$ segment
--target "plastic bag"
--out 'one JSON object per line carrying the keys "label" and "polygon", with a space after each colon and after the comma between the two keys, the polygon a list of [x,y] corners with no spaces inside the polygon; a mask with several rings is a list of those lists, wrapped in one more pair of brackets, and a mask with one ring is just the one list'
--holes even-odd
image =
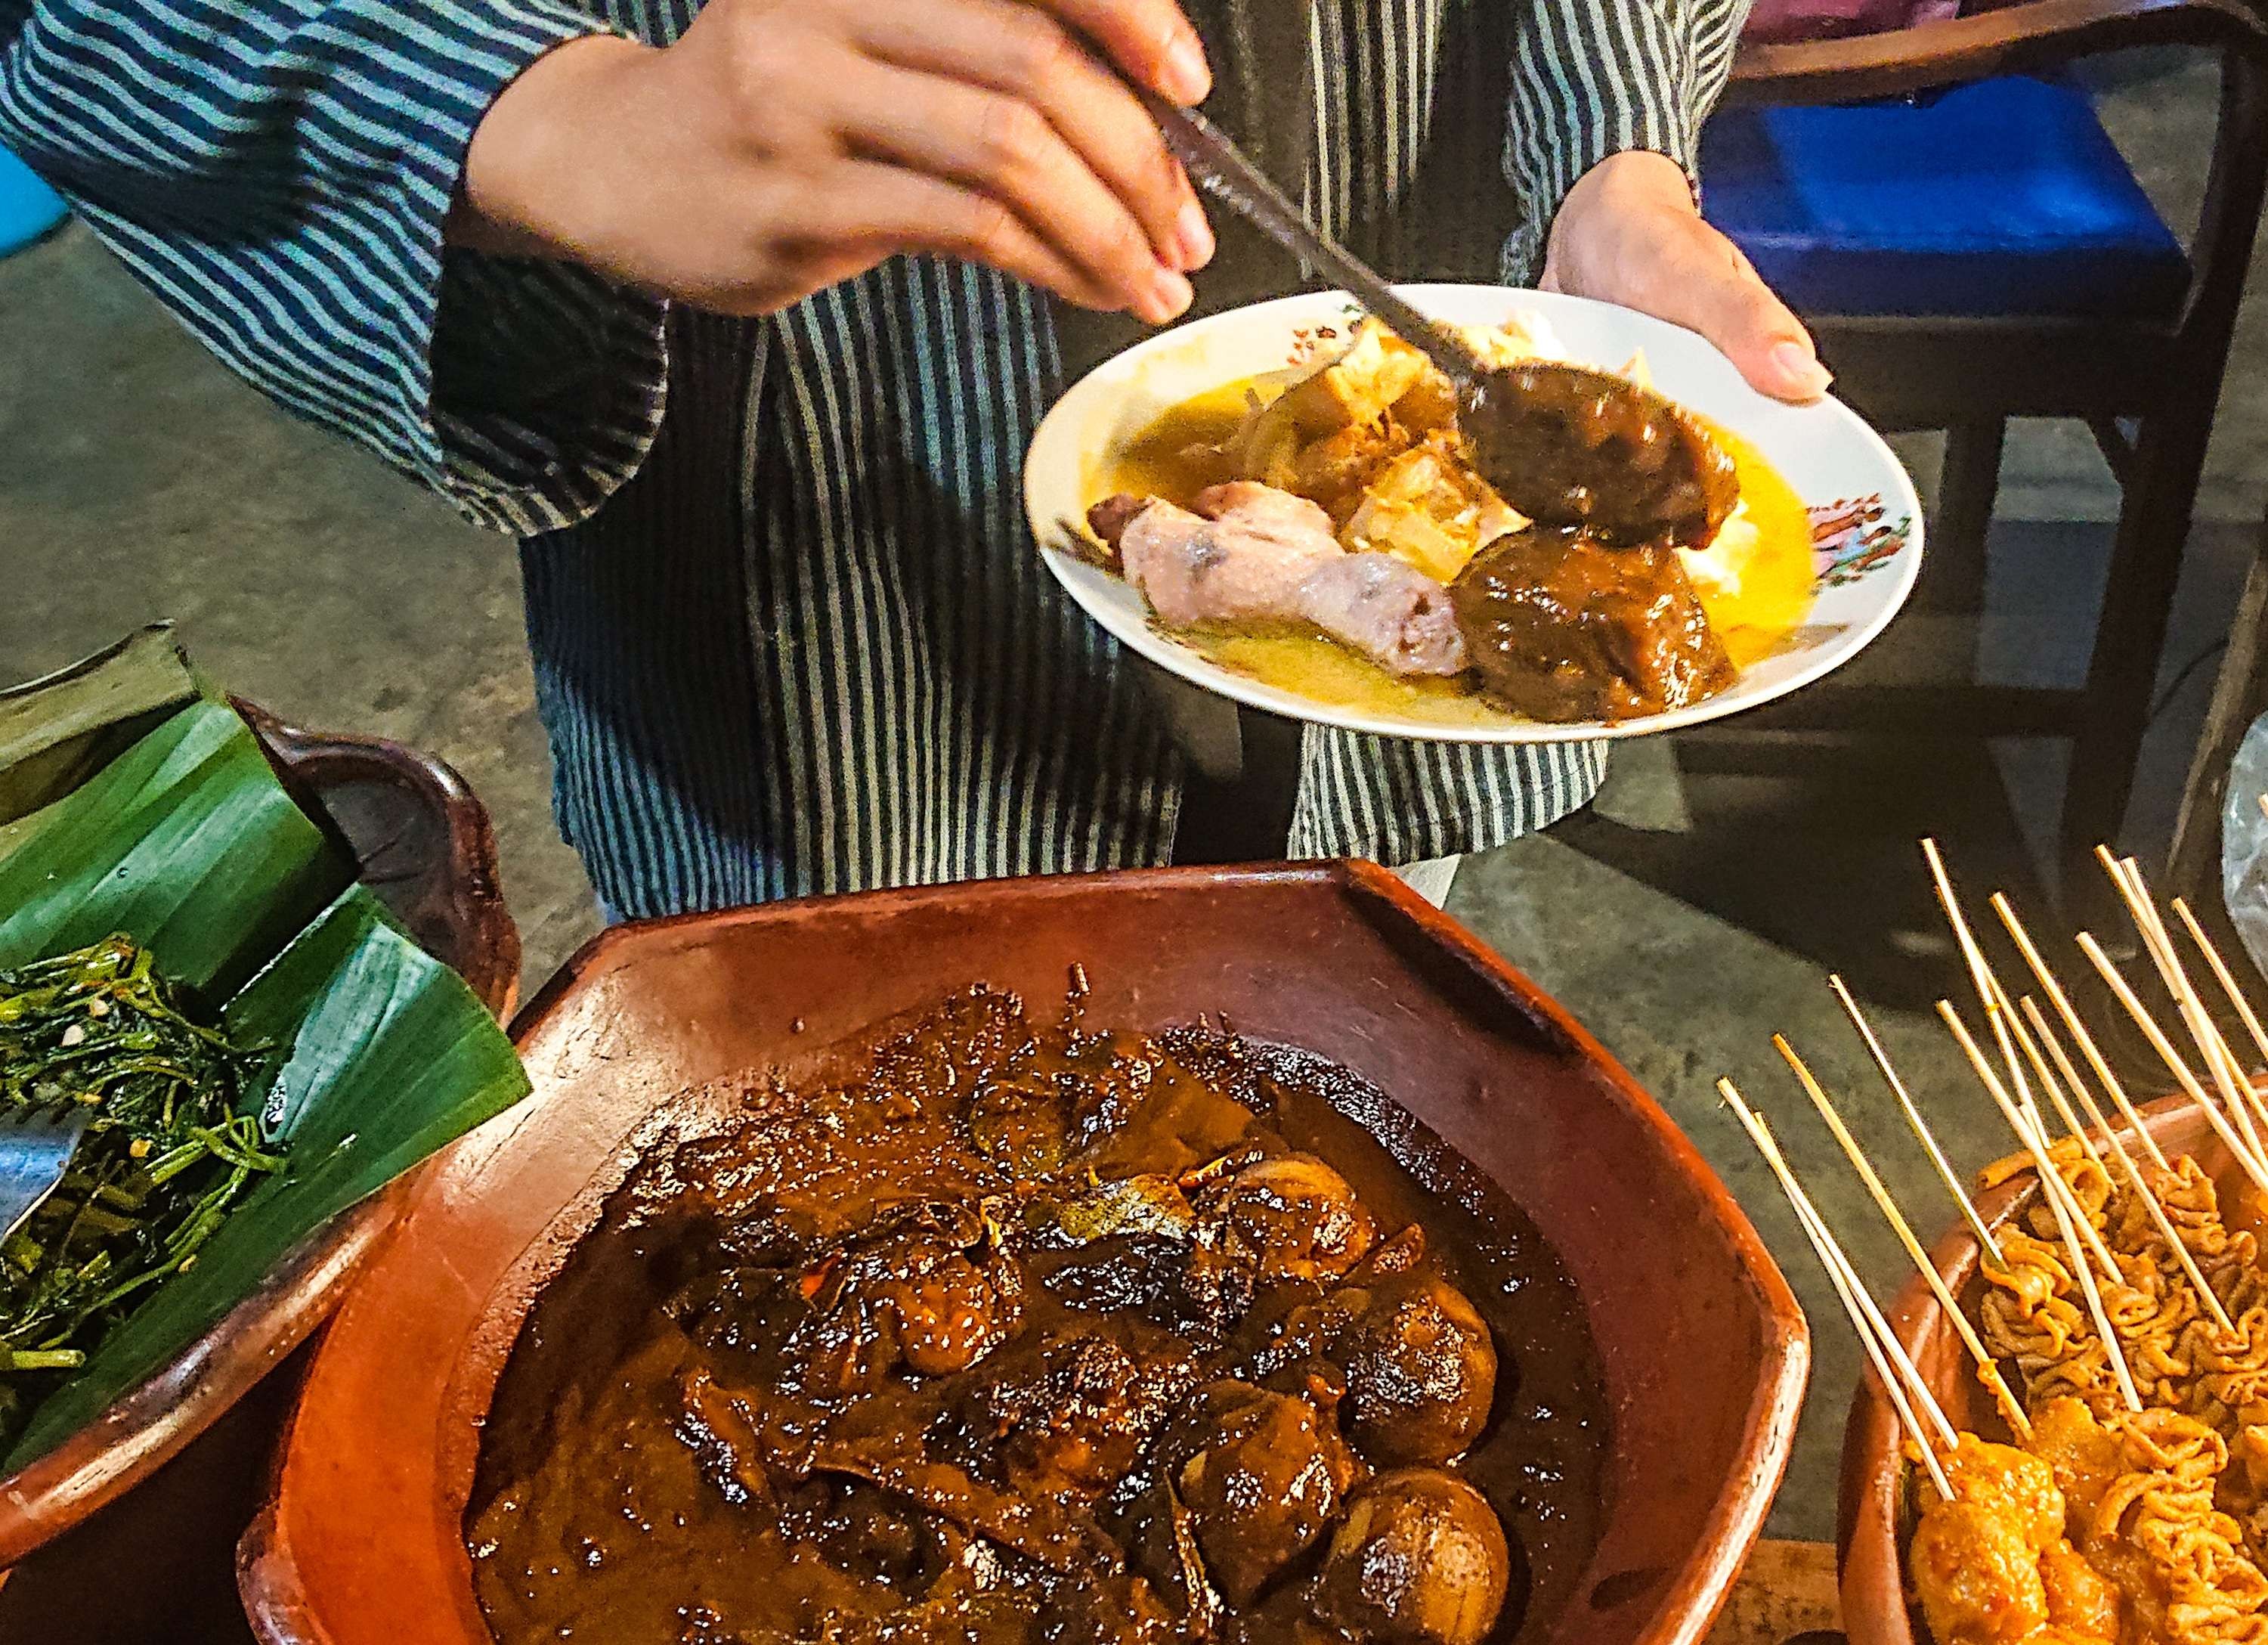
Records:
{"label": "plastic bag", "polygon": [[2263,813],[2262,796],[2268,793],[2268,714],[2264,714],[2249,727],[2232,761],[2222,805],[2222,879],[2228,914],[2256,966],[2268,974],[2268,813]]}

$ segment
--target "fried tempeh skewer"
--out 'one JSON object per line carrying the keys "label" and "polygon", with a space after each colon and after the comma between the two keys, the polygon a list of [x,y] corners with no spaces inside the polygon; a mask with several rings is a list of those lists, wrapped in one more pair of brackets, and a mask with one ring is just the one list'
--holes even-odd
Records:
{"label": "fried tempeh skewer", "polygon": [[[1936,1007],[2021,1142],[2032,1154],[2043,1195],[2055,1219],[2123,1398],[2130,1409],[2139,1411],[2143,1405],[2102,1299],[2095,1278],[2076,1229],[2093,1228],[2071,1198],[2069,1189],[2053,1163],[2044,1136],[2033,1129],[2027,1116],[2014,1105],[1959,1015],[1948,1001],[1940,1000]],[[2109,1266],[2123,1285],[2124,1274],[2113,1260]]]}
{"label": "fried tempeh skewer", "polygon": [[1979,1337],[1872,1164],[1845,1123],[1823,1088],[1783,1035],[1775,1035],[1772,1042],[1789,1066],[1907,1252],[1928,1288],[1975,1361],[1978,1379],[1990,1391],[2014,1430],[2029,1441],[2031,1423],[2021,1403],[2008,1387],[1995,1360]]}
{"label": "fried tempeh skewer", "polygon": [[1974,1235],[1996,1266],[2005,1272],[2008,1265],[1995,1236],[1976,1210],[1967,1191],[1858,1004],[1839,975],[1830,974],[1828,981],[1867,1047],[1879,1071],[1893,1092],[1909,1127],[1924,1147]]}
{"label": "fried tempeh skewer", "polygon": [[1775,1176],[1844,1305],[1864,1350],[1933,1483],[1947,1501],[1955,1494],[1917,1407],[1926,1412],[1948,1450],[1956,1448],[1959,1435],[1859,1280],[1855,1268],[1786,1161],[1764,1119],[1750,1109],[1729,1079],[1719,1079],[1717,1087]]}
{"label": "fried tempeh skewer", "polygon": [[2110,1127],[2034,999],[2027,994],[2018,1000],[2020,1010],[2094,1128],[2105,1140],[2125,1174],[2132,1193],[2144,1206],[2161,1238],[2166,1243],[2199,1299],[2225,1333],[2234,1333],[2235,1324],[2161,1202],[2127,1148],[2118,1131]]}

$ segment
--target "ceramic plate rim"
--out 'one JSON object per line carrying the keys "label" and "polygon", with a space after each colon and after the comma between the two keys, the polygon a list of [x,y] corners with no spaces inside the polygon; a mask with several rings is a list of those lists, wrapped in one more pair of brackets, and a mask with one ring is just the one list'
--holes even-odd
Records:
{"label": "ceramic plate rim", "polygon": [[[1059,396],[1034,431],[1021,477],[1027,518],[1045,564],[1064,593],[1114,638],[1169,675],[1207,694],[1307,723],[1403,740],[1505,746],[1624,740],[1690,727],[1760,707],[1812,684],[1865,651],[1902,610],[1916,583],[1925,547],[1924,513],[1912,479],[1883,438],[1850,407],[1830,395],[1801,411],[1830,420],[1838,438],[1872,459],[1882,472],[1884,505],[1903,512],[1908,522],[1906,542],[1894,557],[1879,606],[1785,678],[1745,692],[1740,687],[1683,709],[1616,722],[1549,723],[1513,719],[1488,726],[1447,724],[1372,714],[1306,697],[1227,669],[1153,624],[1146,610],[1138,618],[1101,591],[1120,579],[1057,544],[1065,522],[1044,511],[1041,495],[1049,483],[1043,468],[1055,459],[1083,460],[1065,412],[1102,378],[1131,373],[1144,358],[1173,350],[1206,335],[1274,321],[1283,313],[1354,306],[1344,291],[1307,291],[1249,304],[1155,333],[1094,368]],[[1422,307],[1429,300],[1501,297],[1506,307],[1572,314],[1605,310],[1618,327],[1693,346],[1696,334],[1654,317],[1593,299],[1518,287],[1432,282],[1396,285],[1396,291]]]}

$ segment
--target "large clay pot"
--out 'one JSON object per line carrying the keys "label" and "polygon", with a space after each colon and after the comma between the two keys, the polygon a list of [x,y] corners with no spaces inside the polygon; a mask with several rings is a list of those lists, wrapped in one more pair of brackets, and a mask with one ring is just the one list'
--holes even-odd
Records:
{"label": "large clay pot", "polygon": [[[1908,1523],[1900,1516],[1908,1487],[1896,1414],[1878,1381],[1869,1373],[1861,1377],[1849,1416],[1839,1479],[1838,1554],[1845,1624],[1851,1645],[1934,1645],[1930,1632],[1908,1612],[1902,1570]],[[2005,1440],[2005,1423],[1975,1378],[1966,1350],[1918,1274],[1885,1312],[1942,1408],[1957,1427]],[[2143,1115],[2152,1135],[2168,1155],[2189,1152],[2216,1174],[2230,1163],[2204,1115],[2184,1097],[2154,1103]],[[1977,1273],[1978,1243],[1962,1224],[1929,1253],[1948,1289],[1972,1317],[1985,1281]],[[2029,1172],[2009,1180],[1976,1201],[1981,1218],[1995,1232],[2026,1206],[2038,1188],[2036,1175]]]}
{"label": "large clay pot", "polygon": [[[536,1095],[445,1154],[326,1336],[285,1442],[275,1498],[243,1545],[239,1576],[256,1632],[275,1645],[486,1645],[460,1531],[485,1411],[523,1318],[630,1163],[624,1139],[658,1104],[713,1082],[807,1065],[826,1046],[976,980],[1052,1000],[1083,963],[1092,1024],[1146,1032],[1217,1014],[1248,1036],[1302,1046],[1351,1067],[1511,1193],[1558,1250],[1583,1296],[1605,1367],[1615,1437],[1605,1532],[1574,1604],[1548,1637],[1592,1645],[1682,1645],[1701,1638],[1761,1523],[1787,1456],[1808,1365],[1808,1338],[1793,1299],[1746,1220],[1685,1139],[1598,1045],[1531,984],[1383,870],[1341,865],[1241,870],[1172,870],[936,888],[799,903],[614,930],[589,945],[529,1007],[519,1032]],[[1369,1119],[1390,1148],[1403,1113]]]}

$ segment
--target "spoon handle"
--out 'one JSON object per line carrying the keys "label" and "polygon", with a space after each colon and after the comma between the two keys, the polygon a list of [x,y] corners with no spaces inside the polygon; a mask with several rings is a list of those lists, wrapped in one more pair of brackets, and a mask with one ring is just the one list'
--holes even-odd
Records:
{"label": "spoon handle", "polygon": [[1176,106],[1145,91],[1142,92],[1171,148],[1190,176],[1205,189],[1270,237],[1308,268],[1328,273],[1409,343],[1425,352],[1461,388],[1469,387],[1481,373],[1481,365],[1460,340],[1403,300],[1369,267],[1329,239],[1236,144],[1197,111]]}

